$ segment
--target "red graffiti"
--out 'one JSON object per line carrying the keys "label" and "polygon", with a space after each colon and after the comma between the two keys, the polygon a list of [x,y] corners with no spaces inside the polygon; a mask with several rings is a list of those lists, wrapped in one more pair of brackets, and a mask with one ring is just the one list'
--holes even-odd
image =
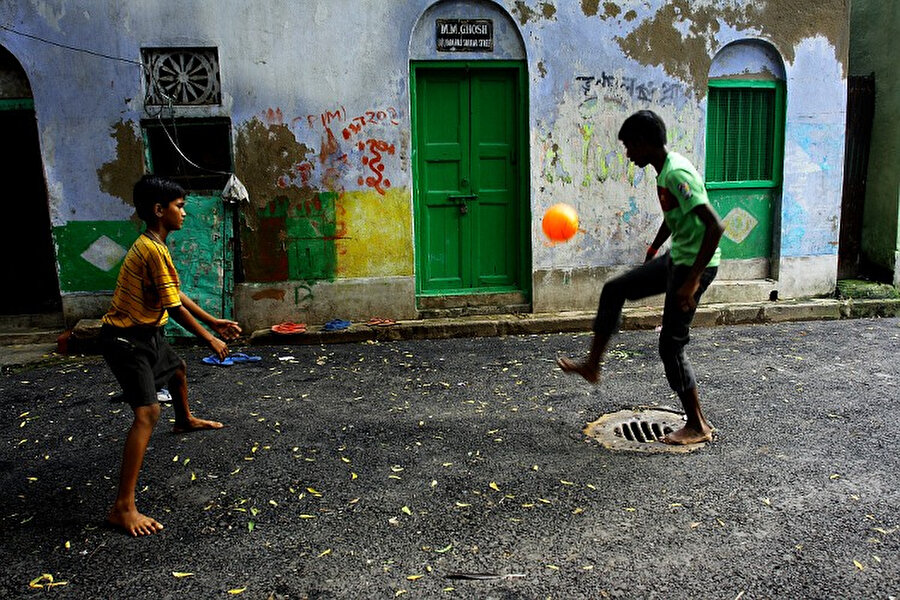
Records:
{"label": "red graffiti", "polygon": [[382,161],[383,153],[394,155],[395,151],[395,145],[382,140],[370,139],[365,142],[360,141],[358,144],[358,150],[365,150],[367,145],[371,156],[364,155],[361,160],[364,165],[368,166],[374,175],[363,178],[361,175],[358,179],[358,185],[366,185],[375,189],[379,194],[385,195],[385,189],[391,186],[390,180],[384,178],[383,173],[385,167]]}
{"label": "red graffiti", "polygon": [[358,134],[365,126],[370,125],[388,124],[393,125],[399,125],[397,110],[391,107],[385,109],[374,111],[366,111],[364,115],[354,117],[348,125],[342,132],[344,139],[349,139],[354,135]]}
{"label": "red graffiti", "polygon": [[[328,128],[333,121],[346,121],[346,109],[342,106],[334,110],[326,111],[317,115],[311,114],[306,116],[305,120],[306,120],[309,128],[312,129],[316,127],[318,122],[323,127]],[[297,117],[292,120],[292,124],[302,120],[302,117]]]}
{"label": "red graffiti", "polygon": [[270,125],[278,125],[283,124],[283,114],[281,108],[276,108],[274,109],[270,108],[265,111],[264,116],[266,122]]}

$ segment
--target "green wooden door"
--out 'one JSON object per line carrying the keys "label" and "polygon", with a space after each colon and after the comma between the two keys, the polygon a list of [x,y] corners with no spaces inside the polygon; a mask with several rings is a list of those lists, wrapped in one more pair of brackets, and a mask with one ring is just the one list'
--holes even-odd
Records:
{"label": "green wooden door", "polygon": [[464,66],[419,67],[414,72],[414,98],[417,292],[422,295],[464,294],[521,290],[523,277],[522,175],[519,171],[522,139],[522,105],[519,95],[521,73],[518,67],[479,66],[471,63]]}
{"label": "green wooden door", "polygon": [[[231,319],[233,303],[232,219],[230,209],[224,205],[222,198],[216,195],[187,195],[185,209],[187,214],[183,228],[170,234],[167,242],[182,284],[182,291],[213,316]],[[170,319],[167,329],[167,334],[174,337],[182,337],[191,335],[179,325]]]}
{"label": "green wooden door", "polygon": [[723,260],[745,263],[743,268],[733,272],[761,278],[769,275],[769,260],[772,254],[774,217],[781,186],[784,125],[784,102],[783,83],[776,81],[742,80],[710,80],[708,101],[706,180],[710,200],[722,218],[725,228],[720,244]]}

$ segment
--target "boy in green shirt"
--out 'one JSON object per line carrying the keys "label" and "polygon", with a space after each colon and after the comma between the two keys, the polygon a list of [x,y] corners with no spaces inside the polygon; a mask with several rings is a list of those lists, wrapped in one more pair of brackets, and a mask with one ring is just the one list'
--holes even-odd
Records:
{"label": "boy in green shirt", "polygon": [[[689,341],[689,332],[699,299],[715,277],[720,258],[718,243],[725,228],[709,203],[702,178],[687,158],[666,149],[666,126],[659,116],[648,110],[641,110],[624,121],[618,136],[625,146],[628,158],[640,169],[652,164],[657,173],[657,190],[664,219],[646,254],[644,264],[604,284],[593,329],[595,334],[588,357],[580,363],[564,357],[557,360],[562,371],[579,374],[591,383],[599,383],[601,361],[611,338],[619,328],[624,301],[665,293],[664,314],[658,347],[668,383],[678,395],[687,416],[686,426],[662,438],[664,442],[672,444],[690,444],[712,440],[712,430],[702,413],[695,376],[683,349]],[[670,250],[661,256],[655,256],[668,237],[672,238]]]}

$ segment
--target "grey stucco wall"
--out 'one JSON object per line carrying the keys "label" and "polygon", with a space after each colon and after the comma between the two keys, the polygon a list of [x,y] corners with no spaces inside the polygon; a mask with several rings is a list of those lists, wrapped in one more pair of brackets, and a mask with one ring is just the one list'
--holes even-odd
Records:
{"label": "grey stucco wall", "polygon": [[[0,5],[0,23],[22,32],[94,51],[83,54],[0,29],[0,43],[21,61],[33,89],[53,224],[61,233],[75,223],[131,221],[130,183],[141,170],[140,120],[145,118],[139,50],[149,46],[216,46],[220,56],[223,97],[222,106],[184,109],[179,116],[228,116],[234,129],[236,170],[250,181],[252,210],[264,209],[278,193],[305,203],[307,190],[337,193],[355,235],[343,240],[336,278],[395,285],[370,311],[388,315],[399,304],[406,318],[414,313],[411,221],[413,214],[409,59],[423,57],[413,32],[427,15],[501,14],[498,30],[523,45],[499,46],[504,58],[525,55],[528,73],[529,188],[527,197],[534,310],[592,308],[605,277],[639,261],[660,220],[652,170],[630,167],[615,136],[621,121],[637,108],[653,108],[670,126],[670,146],[703,166],[706,83],[715,54],[731,42],[754,38],[770,45],[783,61],[788,94],[784,178],[773,272],[782,282],[781,297],[822,294],[833,290],[837,250],[846,94],[847,4],[842,0],[771,0],[764,2],[657,0],[634,2],[491,0],[435,4],[429,0],[394,2],[347,0],[246,2],[242,0],[120,1],[17,0]],[[377,196],[366,186],[364,152],[338,134],[347,121],[368,111],[389,111],[391,118],[367,124],[369,134],[397,150],[385,158],[383,176],[392,183],[388,194]],[[310,309],[290,304],[292,282],[281,282],[281,294],[254,287],[237,291],[247,314],[275,316],[314,314]],[[567,245],[547,246],[540,230],[540,215],[559,200],[575,205],[584,231]],[[396,235],[410,234],[383,259],[363,247],[372,212],[382,210],[408,225]],[[352,314],[353,304],[341,305],[340,294],[322,293],[334,314]],[[292,152],[301,156],[310,169],[302,174],[290,172]],[[91,290],[66,288],[63,296],[73,302]],[[392,302],[391,293],[404,294],[403,302]]]}

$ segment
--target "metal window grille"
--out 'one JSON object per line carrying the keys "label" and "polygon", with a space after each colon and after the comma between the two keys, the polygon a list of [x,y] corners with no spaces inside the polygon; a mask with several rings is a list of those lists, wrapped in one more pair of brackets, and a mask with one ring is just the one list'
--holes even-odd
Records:
{"label": "metal window grille", "polygon": [[707,182],[773,181],[775,177],[774,165],[776,126],[776,88],[711,87],[709,91],[708,114]]}
{"label": "metal window grille", "polygon": [[142,59],[145,66],[144,72],[146,93],[145,104],[161,106],[166,105],[194,106],[217,105],[221,104],[221,92],[217,48],[142,48]]}

